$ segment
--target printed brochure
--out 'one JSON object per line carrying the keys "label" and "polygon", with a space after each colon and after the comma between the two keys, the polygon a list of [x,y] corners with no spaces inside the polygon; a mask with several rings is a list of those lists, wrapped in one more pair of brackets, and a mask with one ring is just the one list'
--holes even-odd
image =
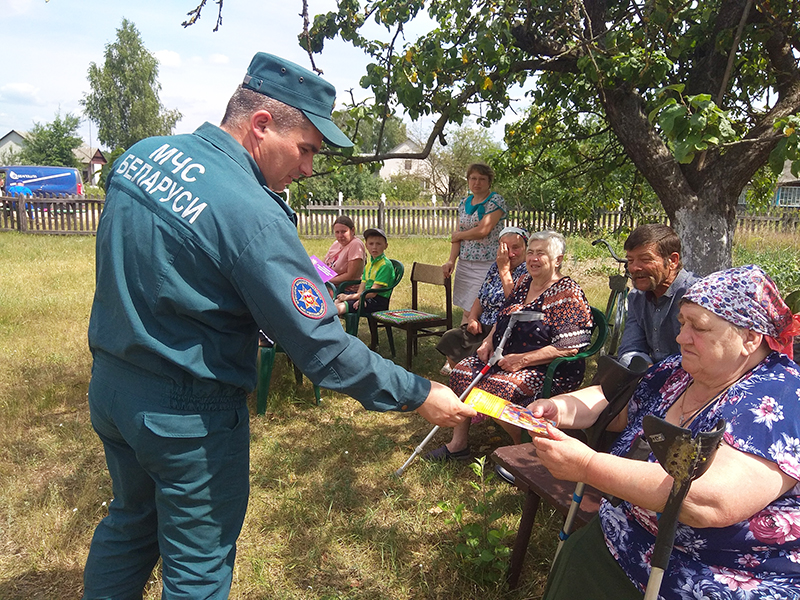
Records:
{"label": "printed brochure", "polygon": [[324,284],[325,283],[337,275],[337,273],[316,256],[311,254],[310,258],[314,266],[321,278]]}
{"label": "printed brochure", "polygon": [[512,403],[478,388],[473,388],[465,399],[465,404],[472,406],[478,412],[528,430],[534,435],[547,435],[546,426],[547,420],[534,417],[530,410]]}

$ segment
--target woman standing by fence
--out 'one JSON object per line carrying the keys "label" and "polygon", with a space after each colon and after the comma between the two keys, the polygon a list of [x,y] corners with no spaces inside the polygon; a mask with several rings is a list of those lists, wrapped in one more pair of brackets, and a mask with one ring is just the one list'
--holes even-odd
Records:
{"label": "woman standing by fence", "polygon": [[480,162],[470,165],[467,171],[468,184],[471,194],[460,202],[458,209],[459,225],[451,237],[451,250],[448,261],[442,266],[444,277],[450,276],[458,259],[453,288],[453,303],[463,309],[465,316],[469,312],[489,269],[495,260],[499,244],[499,234],[503,227],[502,223],[507,211],[505,200],[491,189],[494,178],[494,171],[487,165]]}

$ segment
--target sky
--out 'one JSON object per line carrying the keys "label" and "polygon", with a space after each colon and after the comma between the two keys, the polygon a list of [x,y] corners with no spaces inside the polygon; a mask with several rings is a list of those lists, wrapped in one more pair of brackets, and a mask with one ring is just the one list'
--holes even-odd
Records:
{"label": "sky", "polygon": [[[183,116],[176,126],[175,133],[189,133],[207,120],[218,125],[229,97],[242,80],[252,56],[259,51],[277,54],[310,69],[309,57],[297,44],[297,35],[302,29],[302,0],[228,0],[224,3],[223,24],[218,32],[213,32],[217,14],[216,2],[209,0],[200,20],[189,28],[181,27],[187,12],[198,4],[200,0],[100,0],[0,0],[0,13],[2,17],[3,76],[0,80],[0,137],[13,130],[29,131],[35,123],[51,123],[58,112],[83,118],[78,134],[93,147],[97,147],[96,126],[83,117],[80,101],[89,91],[87,74],[90,63],[103,64],[105,46],[115,41],[123,17],[133,22],[139,31],[145,47],[159,58],[160,100],[167,109],[179,109]],[[359,101],[369,94],[358,85],[368,60],[362,52],[338,40],[326,43],[323,53],[314,57],[316,65],[337,89],[337,106],[344,104],[346,90],[353,88]],[[335,9],[335,0],[307,0],[311,16]],[[495,139],[502,139],[502,125],[491,130]]]}

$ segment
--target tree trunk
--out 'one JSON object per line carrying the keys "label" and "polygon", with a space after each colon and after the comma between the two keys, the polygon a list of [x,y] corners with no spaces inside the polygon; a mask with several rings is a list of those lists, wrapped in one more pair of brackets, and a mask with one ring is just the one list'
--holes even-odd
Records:
{"label": "tree trunk", "polygon": [[732,240],[735,229],[735,215],[720,214],[718,202],[704,202],[700,201],[693,206],[685,206],[677,209],[672,217],[672,223],[682,243],[682,258],[684,267],[698,276],[703,276],[713,272],[731,267]]}
{"label": "tree trunk", "polygon": [[[677,163],[669,150],[650,124],[643,110],[640,96],[633,90],[617,88],[603,90],[603,100],[607,118],[630,158],[658,196],[682,243],[682,256],[684,268],[700,276],[731,267],[732,240],[735,229],[735,207],[742,185],[739,171],[757,168],[744,162],[734,165],[727,163],[727,170],[710,168],[715,161],[709,160],[705,172],[699,173]],[[686,171],[694,175],[692,182],[687,178]],[[733,181],[738,185],[729,185]]]}

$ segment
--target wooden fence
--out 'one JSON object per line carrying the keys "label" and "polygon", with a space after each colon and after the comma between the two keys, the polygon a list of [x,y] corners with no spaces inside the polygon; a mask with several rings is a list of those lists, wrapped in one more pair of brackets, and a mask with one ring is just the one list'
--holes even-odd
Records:
{"label": "wooden fence", "polygon": [[0,196],[0,231],[18,231],[26,233],[65,235],[95,235],[105,199],[73,196],[36,195],[21,197]]}
{"label": "wooden fence", "polygon": [[[453,206],[437,207],[425,206],[396,205],[379,203],[368,205],[340,205],[310,204],[297,210],[299,234],[304,237],[330,238],[335,218],[344,214],[353,219],[359,232],[372,227],[380,227],[391,237],[408,237],[413,236],[446,237],[457,227],[457,208]],[[104,198],[64,197],[46,197],[36,196],[19,199],[15,197],[0,196],[0,231],[16,231],[38,234],[77,235],[92,235],[96,233],[98,221],[104,205]],[[665,214],[656,214],[636,219],[618,211],[599,211],[590,219],[570,219],[550,212],[519,208],[511,208],[506,218],[508,224],[527,228],[531,231],[553,229],[568,234],[591,234],[633,228],[641,222],[669,222]],[[800,234],[800,210],[793,208],[775,208],[757,213],[737,213],[737,230],[760,234],[779,232]]]}
{"label": "wooden fence", "polygon": [[[412,206],[401,204],[393,205],[380,202],[374,205],[346,205],[310,204],[297,210],[299,234],[305,237],[330,237],[335,219],[341,215],[346,215],[353,219],[359,232],[369,228],[378,227],[383,229],[389,237],[427,236],[432,237],[448,237],[457,226],[457,206],[438,207],[434,206]],[[506,224],[523,227],[531,231],[551,229],[568,234],[580,234],[601,231],[613,231],[636,226],[638,221],[619,211],[600,211],[590,219],[566,218],[553,212],[511,207],[506,217]],[[643,222],[669,222],[665,214],[649,215]]]}

